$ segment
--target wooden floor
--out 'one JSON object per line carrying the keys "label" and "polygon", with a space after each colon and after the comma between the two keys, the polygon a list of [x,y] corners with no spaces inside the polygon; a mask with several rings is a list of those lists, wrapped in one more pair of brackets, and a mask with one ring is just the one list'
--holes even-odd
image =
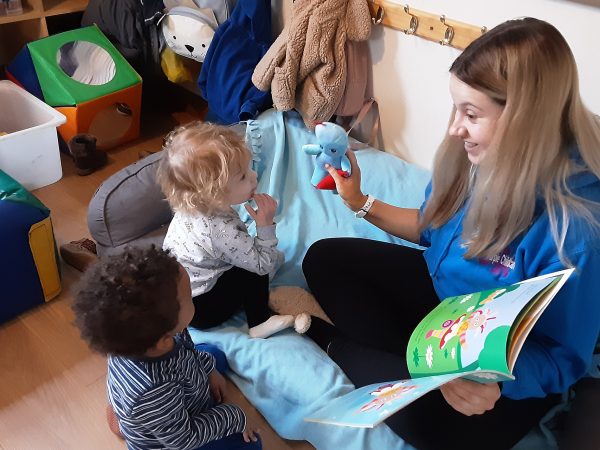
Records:
{"label": "wooden floor", "polygon": [[[62,264],[63,289],[60,296],[47,304],[24,314],[12,321],[0,326],[0,450],[76,449],[95,450],[125,449],[125,444],[109,432],[105,419],[106,396],[105,387],[106,363],[104,357],[90,352],[72,324],[73,316],[70,307],[73,286],[77,283],[80,273],[68,265]],[[98,185],[117,170],[139,159],[139,152],[160,150],[163,136],[178,123],[183,123],[202,115],[202,111],[189,105],[180,111],[143,113],[142,139],[109,152],[109,165],[86,177],[76,176],[72,159],[61,154],[64,177],[55,184],[34,191],[35,195],[50,208],[56,240],[60,244],[89,236],[86,219],[87,205]],[[234,385],[229,382],[229,401],[240,404],[247,414],[262,424],[263,448],[269,450],[309,450],[314,448],[308,443],[281,440]]]}

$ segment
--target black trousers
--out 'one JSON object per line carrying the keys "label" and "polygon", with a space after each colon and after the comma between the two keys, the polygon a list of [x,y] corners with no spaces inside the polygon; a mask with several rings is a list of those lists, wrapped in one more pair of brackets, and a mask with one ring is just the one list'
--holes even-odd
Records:
{"label": "black trousers", "polygon": [[[335,326],[315,318],[307,334],[328,353],[357,387],[380,382],[409,378],[406,360],[406,349],[410,335],[421,319],[439,303],[421,251],[398,245],[354,238],[339,238],[317,241],[308,251],[303,263],[303,270],[310,289]],[[481,415],[465,416],[448,405],[438,389],[418,399],[386,420],[386,424],[398,435],[418,449],[460,448],[464,449],[510,449],[526,434],[558,400],[557,395],[540,399],[511,400],[505,397],[500,398],[493,409]]]}
{"label": "black trousers", "polygon": [[195,309],[195,313],[191,325],[200,329],[206,329],[219,325],[229,319],[242,307],[246,314],[249,328],[265,322],[270,316],[270,311],[268,306],[269,292],[269,276],[257,274],[235,266],[222,274],[213,288],[209,291],[193,298]]}

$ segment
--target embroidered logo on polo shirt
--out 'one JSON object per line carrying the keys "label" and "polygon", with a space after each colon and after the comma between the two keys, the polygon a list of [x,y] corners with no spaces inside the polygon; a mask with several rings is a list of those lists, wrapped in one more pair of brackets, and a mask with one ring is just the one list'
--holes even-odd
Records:
{"label": "embroidered logo on polo shirt", "polygon": [[491,272],[494,274],[498,274],[503,277],[506,277],[509,273],[509,271],[515,269],[515,259],[514,252],[511,248],[507,248],[490,259],[480,259],[480,263],[486,265],[492,265]]}

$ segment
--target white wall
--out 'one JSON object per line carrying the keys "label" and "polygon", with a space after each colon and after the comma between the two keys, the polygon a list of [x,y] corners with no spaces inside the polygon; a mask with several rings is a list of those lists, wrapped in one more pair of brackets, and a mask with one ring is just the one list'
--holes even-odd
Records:
{"label": "white wall", "polygon": [[[448,93],[448,70],[459,51],[382,26],[374,26],[370,42],[372,64],[373,94],[380,104],[381,126],[383,148],[423,167],[431,168],[434,154],[445,133],[452,102]],[[558,28],[571,46],[579,68],[581,92],[585,102],[592,111],[600,114],[600,5],[595,7],[566,0],[505,0],[501,1],[481,0],[414,0],[408,4],[414,8],[436,14],[444,14],[450,19],[490,28],[508,19],[523,16],[531,16],[548,21]],[[272,0],[273,10],[273,26],[277,35],[291,15],[292,0]]]}

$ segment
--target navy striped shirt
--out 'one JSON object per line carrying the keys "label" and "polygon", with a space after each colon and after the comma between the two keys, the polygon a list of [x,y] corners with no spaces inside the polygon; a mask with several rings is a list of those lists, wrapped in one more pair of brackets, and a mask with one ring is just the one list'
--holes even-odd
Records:
{"label": "navy striped shirt", "polygon": [[150,450],[159,449],[194,449],[210,442],[244,430],[246,421],[243,411],[237,405],[225,404],[215,405],[210,393],[208,375],[215,367],[215,358],[208,353],[196,350],[187,330],[175,337],[175,346],[170,352],[158,358],[140,360],[118,356],[109,356],[107,380],[108,396],[118,418],[121,430],[130,449]]}

